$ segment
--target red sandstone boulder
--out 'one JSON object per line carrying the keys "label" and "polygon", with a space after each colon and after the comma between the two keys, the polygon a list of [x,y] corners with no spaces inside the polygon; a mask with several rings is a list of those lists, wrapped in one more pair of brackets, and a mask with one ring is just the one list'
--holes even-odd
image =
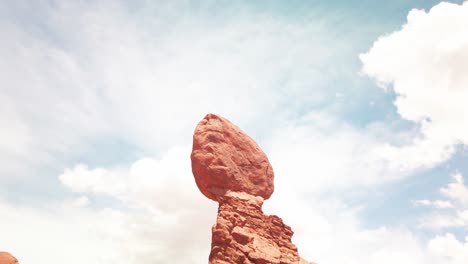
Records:
{"label": "red sandstone boulder", "polygon": [[0,264],[17,264],[19,263],[17,259],[9,253],[7,252],[0,252]]}
{"label": "red sandstone boulder", "polygon": [[273,170],[266,155],[254,141],[239,128],[226,119],[214,114],[209,114],[197,125],[193,138],[193,148],[191,156],[192,164],[192,170],[198,187],[205,196],[216,201],[228,191],[243,192],[268,199],[274,191],[273,175]]}

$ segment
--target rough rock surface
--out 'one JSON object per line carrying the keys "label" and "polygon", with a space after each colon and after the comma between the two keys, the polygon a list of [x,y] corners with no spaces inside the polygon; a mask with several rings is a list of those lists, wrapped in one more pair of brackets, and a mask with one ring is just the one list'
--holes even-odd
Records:
{"label": "rough rock surface", "polygon": [[17,264],[19,263],[17,259],[9,253],[7,252],[0,252],[0,264]]}
{"label": "rough rock surface", "polygon": [[191,155],[192,165],[192,171],[195,177],[196,182],[201,192],[210,199],[217,201],[219,197],[224,195],[228,190],[244,192],[267,199],[273,194],[274,187],[273,180],[274,176],[272,168],[265,154],[253,140],[236,126],[226,119],[214,114],[208,114],[197,126],[193,138],[193,150]]}
{"label": "rough rock surface", "polygon": [[212,244],[209,259],[209,264],[265,264],[269,263],[276,264],[306,264],[310,263],[301,258],[295,245],[290,241],[293,234],[291,228],[283,223],[282,219],[276,216],[268,216],[264,215],[261,208],[264,200],[260,197],[251,196],[245,193],[233,192],[228,192],[225,196],[220,197],[217,221],[212,230]]}
{"label": "rough rock surface", "polygon": [[208,114],[198,125],[195,131],[192,155],[192,170],[200,191],[209,198],[219,202],[217,221],[212,230],[212,243],[209,264],[310,264],[299,256],[297,248],[291,241],[293,233],[290,227],[284,224],[280,217],[263,215],[262,207],[264,200],[269,198],[273,191],[273,171],[266,156],[254,141],[228,120],[213,114]]}

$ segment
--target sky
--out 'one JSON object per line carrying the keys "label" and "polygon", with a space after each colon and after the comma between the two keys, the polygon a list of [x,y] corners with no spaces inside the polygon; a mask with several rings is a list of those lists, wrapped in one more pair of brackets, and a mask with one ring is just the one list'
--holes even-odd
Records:
{"label": "sky", "polygon": [[206,263],[210,249],[211,227],[216,221],[217,204],[200,194],[191,173],[190,156],[194,127],[208,113],[217,113],[229,119],[256,140],[269,157],[275,173],[275,193],[264,204],[264,213],[279,215],[295,232],[293,240],[303,258],[322,264],[465,264],[468,257],[468,76],[468,2],[410,1],[144,1],[103,0],[93,1],[0,1],[0,161],[0,251],[9,251],[25,264],[103,264]]}

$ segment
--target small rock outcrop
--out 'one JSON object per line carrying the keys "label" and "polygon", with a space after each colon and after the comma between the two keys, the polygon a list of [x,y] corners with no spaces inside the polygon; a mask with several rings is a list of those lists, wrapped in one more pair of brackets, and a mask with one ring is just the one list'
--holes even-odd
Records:
{"label": "small rock outcrop", "polygon": [[17,259],[9,253],[7,252],[0,252],[0,264],[17,264],[19,263]]}
{"label": "small rock outcrop", "polygon": [[274,190],[274,173],[266,155],[252,139],[236,126],[226,119],[214,114],[209,114],[197,125],[193,138],[193,148],[191,156],[193,174],[198,187],[205,196],[219,203],[217,221],[212,230],[212,237],[211,252],[209,256],[209,264],[304,264],[310,263],[300,257],[297,248],[291,241],[293,231],[277,216],[268,216],[263,214],[262,207],[264,200],[269,198]]}

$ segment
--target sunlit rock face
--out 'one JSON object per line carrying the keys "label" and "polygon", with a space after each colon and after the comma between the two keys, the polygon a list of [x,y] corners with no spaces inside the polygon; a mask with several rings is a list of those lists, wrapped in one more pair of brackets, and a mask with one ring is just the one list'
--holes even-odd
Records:
{"label": "sunlit rock face", "polygon": [[273,178],[274,178],[273,170],[266,155],[254,141],[246,134],[236,126],[226,119],[214,114],[208,114],[197,126],[193,138],[193,150],[191,155],[193,175],[200,190],[206,197],[216,201],[228,191],[236,191],[243,192],[268,199],[273,192],[274,188]]}
{"label": "sunlit rock face", "polygon": [[193,139],[193,148],[191,156],[193,173],[198,187],[205,196],[219,203],[217,220],[212,229],[212,241],[208,264],[306,264],[310,263],[300,257],[297,248],[291,241],[293,231],[277,216],[268,216],[263,214],[262,207],[264,200],[269,198],[274,191],[273,170],[265,154],[255,142],[240,129],[225,118],[209,113],[196,127]]}
{"label": "sunlit rock face", "polygon": [[17,259],[9,253],[7,252],[0,252],[0,264],[17,264],[19,263]]}

